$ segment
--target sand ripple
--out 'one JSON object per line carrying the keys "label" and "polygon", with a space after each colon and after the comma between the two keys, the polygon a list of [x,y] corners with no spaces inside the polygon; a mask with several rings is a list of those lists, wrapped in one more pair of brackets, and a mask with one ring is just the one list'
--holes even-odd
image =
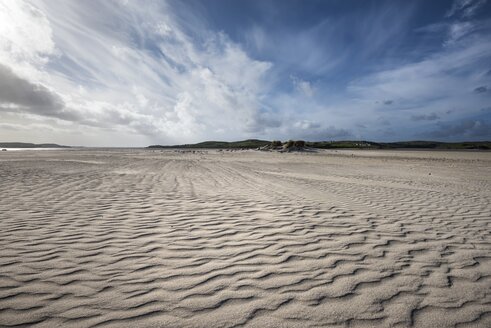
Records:
{"label": "sand ripple", "polygon": [[266,154],[250,152],[234,154],[178,154],[170,152],[132,151],[67,151],[35,153],[25,152],[0,154],[0,326],[149,327],[410,327],[491,327],[491,158],[487,152],[476,158],[461,158],[412,156],[373,156]]}

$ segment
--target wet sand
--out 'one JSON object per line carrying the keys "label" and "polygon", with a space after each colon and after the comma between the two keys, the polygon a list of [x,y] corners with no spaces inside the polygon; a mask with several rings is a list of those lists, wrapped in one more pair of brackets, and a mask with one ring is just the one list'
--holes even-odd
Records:
{"label": "wet sand", "polygon": [[451,327],[491,327],[491,152],[378,151],[326,151],[316,154],[295,153],[285,154],[252,151],[183,153],[157,150],[86,150],[0,152],[0,326],[61,327]]}

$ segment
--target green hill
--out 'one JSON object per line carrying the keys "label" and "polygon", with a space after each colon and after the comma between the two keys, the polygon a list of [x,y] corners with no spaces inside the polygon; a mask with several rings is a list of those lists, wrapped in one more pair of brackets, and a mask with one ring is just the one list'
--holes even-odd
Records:
{"label": "green hill", "polygon": [[0,142],[0,148],[70,148],[69,146],[65,146],[56,144],[49,143],[41,144],[28,143],[16,142]]}
{"label": "green hill", "polygon": [[242,148],[247,149],[252,149],[261,147],[270,144],[270,141],[261,140],[253,139],[246,140],[233,142],[215,141],[207,141],[199,143],[193,144],[189,144],[169,146],[153,145],[147,148],[194,148],[217,149],[238,149]]}
{"label": "green hill", "polygon": [[[453,143],[429,141],[416,141],[388,142],[384,143],[380,142],[375,142],[360,140],[345,140],[343,141],[322,141],[306,142],[306,146],[311,148],[326,149],[434,149],[463,150],[467,149],[482,150],[491,150],[491,142],[487,141],[477,142],[457,142]],[[207,141],[199,143],[168,146],[156,145],[149,146],[148,148],[194,148],[217,149],[254,149],[269,145],[271,141],[252,139],[232,142],[218,141]]]}
{"label": "green hill", "polygon": [[368,141],[323,141],[319,142],[307,142],[307,146],[314,148],[329,149],[335,148],[362,149],[455,149],[453,150],[475,149],[486,150],[491,149],[491,142],[484,141],[482,142],[459,142],[453,143],[429,141],[412,141],[396,142],[380,143]]}

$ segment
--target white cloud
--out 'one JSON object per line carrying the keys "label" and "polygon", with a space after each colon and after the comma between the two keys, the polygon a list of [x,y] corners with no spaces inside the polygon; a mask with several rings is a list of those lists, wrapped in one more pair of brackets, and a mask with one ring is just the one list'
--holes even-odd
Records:
{"label": "white cloud", "polygon": [[474,16],[478,9],[482,7],[488,0],[455,0],[452,5],[452,6],[445,16],[450,17],[460,15],[463,17],[468,18]]}
{"label": "white cloud", "polygon": [[[13,1],[2,1],[0,13],[0,62],[32,84],[41,83],[65,104],[62,119],[70,119],[79,126],[85,125],[107,129],[130,131],[146,136],[153,142],[191,142],[205,138],[242,137],[248,133],[244,122],[253,120],[261,106],[262,93],[266,91],[265,76],[272,64],[251,59],[239,45],[234,43],[224,33],[214,33],[195,22],[186,22],[186,31],[193,30],[197,32],[193,38],[183,29],[167,4],[158,2],[150,2],[143,6],[136,2],[97,2],[65,1],[56,4],[50,1]],[[43,111],[29,111],[44,116]]]}
{"label": "white cloud", "polygon": [[48,61],[50,56],[54,55],[55,51],[55,46],[52,37],[52,30],[46,15],[41,11],[27,2],[14,0],[2,0],[0,3],[0,64],[11,68],[15,74],[23,78],[28,77],[36,82],[41,81],[44,77],[42,73],[42,68]]}
{"label": "white cloud", "polygon": [[467,22],[457,22],[453,24],[450,25],[448,33],[448,39],[445,43],[445,45],[451,45],[468,35],[474,31],[476,27],[474,23],[466,21]]}
{"label": "white cloud", "polygon": [[450,10],[446,16],[451,18],[454,20],[448,26],[448,38],[443,45],[450,46],[457,42],[463,38],[469,36],[473,32],[482,27],[480,22],[472,19],[477,12],[488,0],[455,0]]}
{"label": "white cloud", "polygon": [[1,51],[2,59],[11,59],[21,61],[26,61],[35,63],[44,62],[46,58],[42,55],[48,55],[52,53],[54,49],[54,44],[51,38],[51,30],[49,22],[44,13],[28,3],[14,0],[3,0],[0,6],[0,19],[3,23],[0,26]]}
{"label": "white cloud", "polygon": [[295,123],[294,126],[300,129],[305,130],[316,128],[319,128],[321,124],[307,120],[303,120]]}
{"label": "white cloud", "polygon": [[311,82],[304,80],[294,76],[290,76],[291,79],[295,89],[300,92],[304,95],[308,97],[312,97],[313,96],[315,91],[313,86],[312,86]]}

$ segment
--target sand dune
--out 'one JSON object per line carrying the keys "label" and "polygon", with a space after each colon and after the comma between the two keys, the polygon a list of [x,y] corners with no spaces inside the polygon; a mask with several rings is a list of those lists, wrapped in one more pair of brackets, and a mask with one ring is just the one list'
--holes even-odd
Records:
{"label": "sand dune", "polygon": [[222,153],[211,151],[199,154],[144,150],[70,150],[5,152],[0,155],[0,326],[67,327],[486,327],[491,327],[491,152],[328,151],[317,154],[285,154],[254,152]]}

